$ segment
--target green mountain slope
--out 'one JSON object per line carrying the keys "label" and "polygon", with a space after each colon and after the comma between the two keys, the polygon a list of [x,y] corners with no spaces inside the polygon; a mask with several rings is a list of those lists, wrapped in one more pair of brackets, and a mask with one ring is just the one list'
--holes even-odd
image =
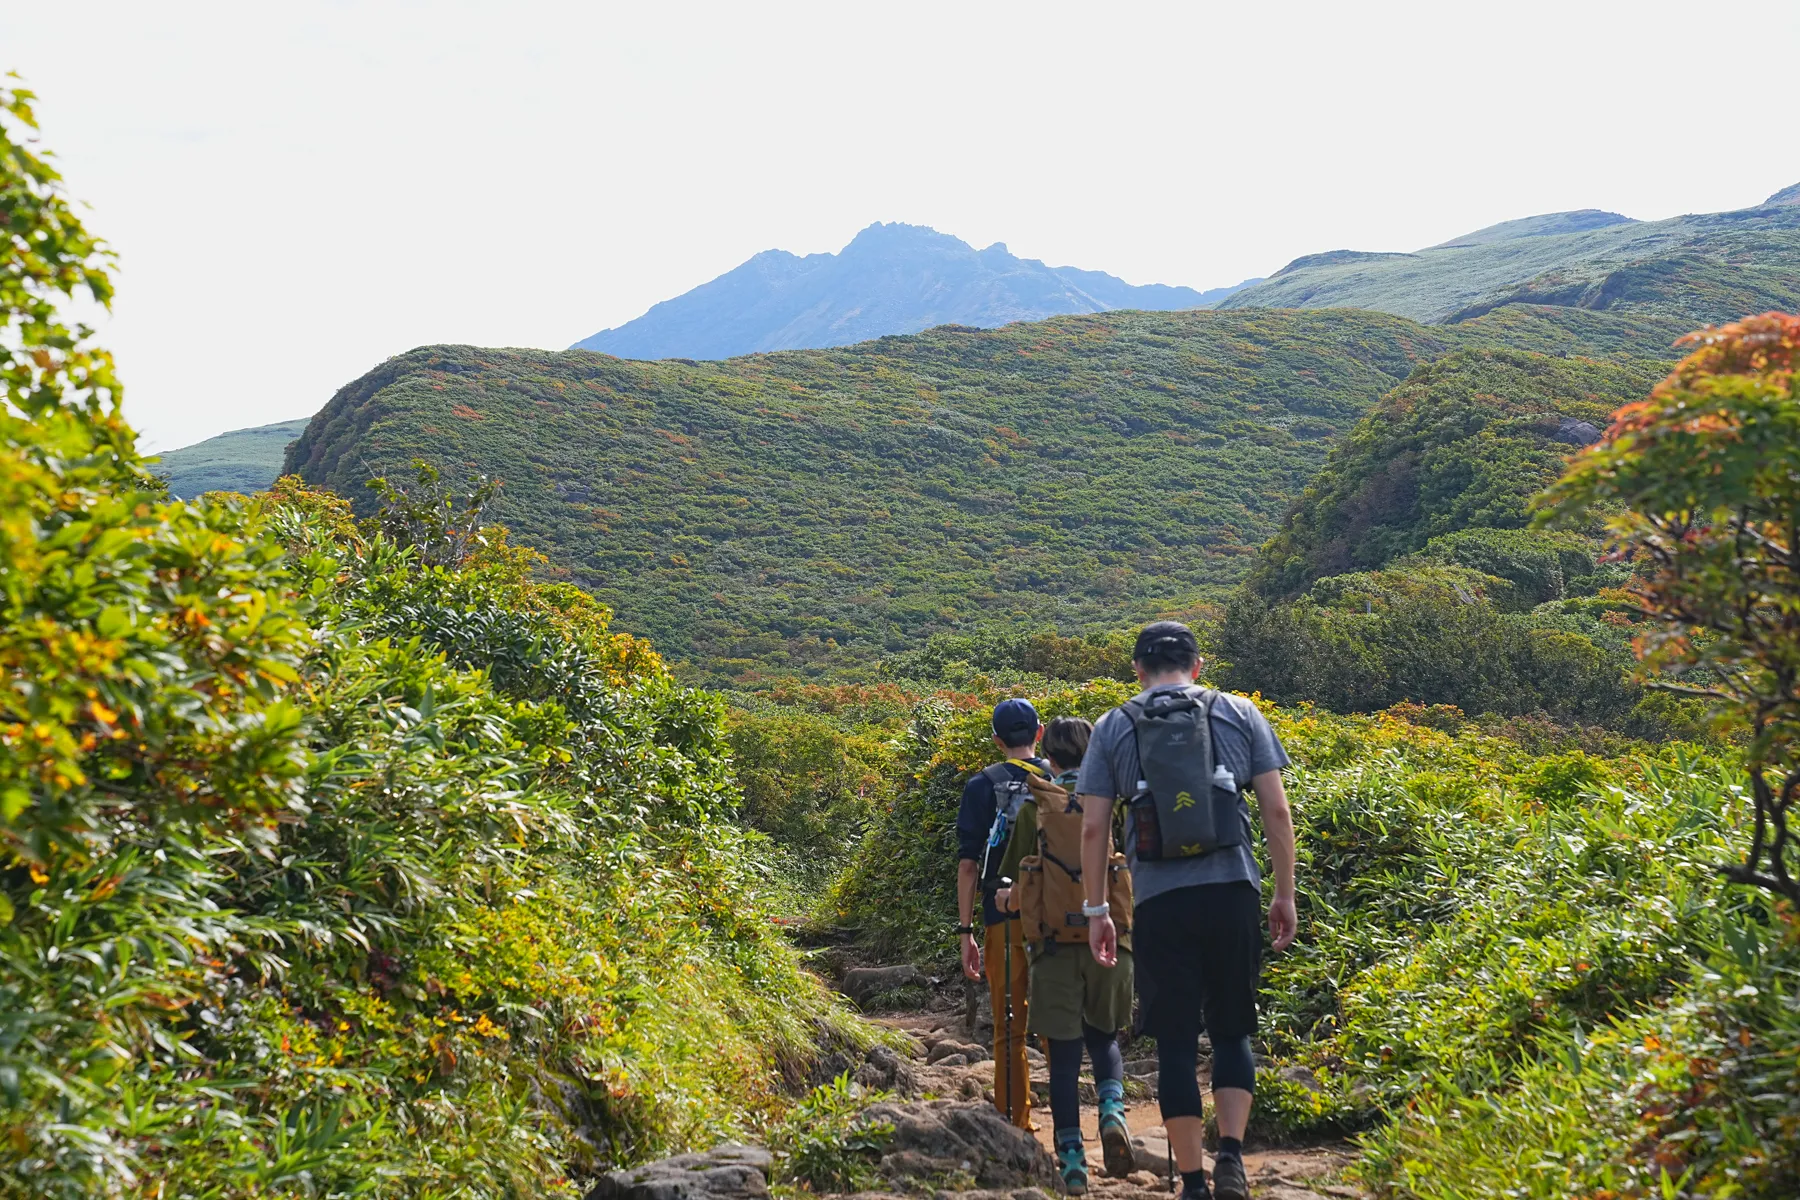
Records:
{"label": "green mountain slope", "polygon": [[593,354],[427,347],[393,359],[341,390],[289,452],[288,469],[355,497],[369,471],[394,471],[415,456],[506,481],[499,517],[617,610],[622,627],[654,636],[670,654],[737,672],[757,664],[790,667],[835,656],[837,646],[898,650],[934,632],[973,625],[1115,624],[1234,581],[1323,457],[1327,443],[1420,363],[1467,344],[1593,345],[1618,353],[1666,353],[1674,326],[1554,310],[1512,312],[1444,331],[1375,313],[1104,313],[981,332],[951,327],[839,350],[790,352],[711,363],[628,362]]}
{"label": "green mountain slope", "polygon": [[1249,582],[1269,596],[1296,593],[1322,577],[1378,568],[1395,558],[1422,549],[1433,538],[1471,528],[1517,529],[1528,523],[1528,500],[1561,473],[1568,454],[1597,440],[1614,409],[1642,397],[1667,369],[1661,362],[1624,365],[1505,351],[1464,351],[1424,367],[1380,401],[1336,448],[1283,521],[1280,531],[1260,552]]}
{"label": "green mountain slope", "polygon": [[1452,323],[1511,304],[1541,304],[1665,316],[1697,324],[1723,321],[1774,308],[1790,310],[1800,303],[1800,208],[1782,200],[1783,192],[1756,208],[1716,214],[1688,215],[1658,222],[1639,222],[1590,209],[1507,222],[1408,255],[1339,251],[1300,258],[1263,282],[1224,299],[1221,308],[1277,307],[1288,308],[1357,307],[1393,313],[1429,323]]}
{"label": "green mountain slope", "polygon": [[1421,368],[1388,395],[1337,445],[1258,557],[1242,588],[1227,600],[1214,639],[1222,685],[1259,692],[1279,704],[1307,701],[1338,712],[1372,712],[1400,703],[1454,706],[1464,712],[1552,718],[1568,726],[1601,727],[1655,740],[1700,734],[1702,714],[1692,705],[1646,689],[1629,678],[1632,639],[1641,631],[1639,605],[1621,589],[1631,571],[1601,557],[1602,540],[1592,531],[1530,529],[1531,500],[1562,473],[1569,455],[1597,440],[1612,411],[1645,395],[1667,368],[1663,362],[1611,363],[1496,350],[1463,350]]}
{"label": "green mountain slope", "polygon": [[172,496],[188,500],[210,491],[230,491],[248,494],[268,488],[279,474],[287,445],[302,434],[310,417],[224,433],[193,445],[161,453],[153,469],[167,480]]}

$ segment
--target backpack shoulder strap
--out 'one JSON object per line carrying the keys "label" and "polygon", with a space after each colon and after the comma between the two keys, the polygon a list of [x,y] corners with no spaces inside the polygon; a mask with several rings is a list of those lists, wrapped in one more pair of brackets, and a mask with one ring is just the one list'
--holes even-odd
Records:
{"label": "backpack shoulder strap", "polygon": [[993,763],[982,770],[981,774],[997,789],[1002,786],[1008,786],[1017,782],[1009,771],[1007,762]]}

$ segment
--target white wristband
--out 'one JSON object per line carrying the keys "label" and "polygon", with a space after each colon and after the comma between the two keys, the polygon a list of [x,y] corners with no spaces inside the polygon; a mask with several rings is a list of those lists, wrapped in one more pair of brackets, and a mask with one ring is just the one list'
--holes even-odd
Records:
{"label": "white wristband", "polygon": [[1104,901],[1097,905],[1090,905],[1084,901],[1082,905],[1082,914],[1088,918],[1110,915],[1110,903]]}

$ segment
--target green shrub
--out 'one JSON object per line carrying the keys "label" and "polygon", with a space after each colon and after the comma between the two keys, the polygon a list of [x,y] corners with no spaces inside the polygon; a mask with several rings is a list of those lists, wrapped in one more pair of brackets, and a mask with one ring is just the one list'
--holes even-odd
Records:
{"label": "green shrub", "polygon": [[[1562,473],[1576,422],[1603,428],[1612,409],[1639,398],[1666,367],[1661,363],[1618,364],[1493,350],[1463,350],[1421,367],[1388,394],[1336,446],[1284,519],[1280,530],[1259,552],[1246,584],[1269,599],[1298,596],[1320,578],[1379,568],[1440,538],[1470,529],[1518,530],[1529,524],[1532,498]],[[1506,542],[1484,540],[1440,545],[1438,552],[1484,571]],[[1498,556],[1519,561],[1516,551]]]}
{"label": "green shrub", "polygon": [[777,1190],[802,1189],[817,1193],[852,1193],[870,1190],[876,1183],[874,1167],[894,1130],[892,1124],[873,1121],[864,1115],[865,1108],[886,1098],[882,1093],[866,1093],[845,1075],[818,1087],[794,1104],[767,1132],[768,1144],[776,1156],[775,1179]]}
{"label": "green shrub", "polygon": [[1222,686],[1259,693],[1284,704],[1310,701],[1339,712],[1375,712],[1403,703],[1452,706],[1469,713],[1518,716],[1542,713],[1567,726],[1598,726],[1645,739],[1712,739],[1702,705],[1651,697],[1633,677],[1632,637],[1640,630],[1637,607],[1626,595],[1610,589],[1592,597],[1552,601],[1519,610],[1520,589],[1511,581],[1419,557],[1376,571],[1321,579],[1298,600],[1270,602],[1246,590],[1233,595],[1211,640],[1224,658],[1215,671]]}
{"label": "green shrub", "polygon": [[8,1197],[349,1195],[572,1196],[595,1170],[750,1129],[784,1107],[823,1053],[865,1045],[870,1035],[806,972],[769,917],[766,841],[729,820],[737,808],[719,698],[680,687],[645,643],[611,632],[607,610],[568,585],[532,581],[542,558],[509,546],[499,530],[426,529],[432,552],[354,522],[345,501],[284,482],[266,497],[169,502],[138,456],[105,355],[55,319],[58,298],[82,287],[103,303],[110,293],[99,250],[55,193],[55,175],[12,138],[24,99],[0,89],[0,176],[12,233],[0,250],[0,371],[10,406],[0,412],[0,1192]]}
{"label": "green shrub", "polygon": [[875,814],[886,807],[899,765],[897,751],[887,738],[845,730],[826,717],[794,709],[734,709],[728,717],[728,736],[745,819],[789,849],[807,874],[821,878],[834,870],[867,829]]}
{"label": "green shrub", "polygon": [[1532,1198],[1710,1196],[1763,1200],[1792,1197],[1800,1187],[1800,1057],[1800,952],[1789,925],[1752,920],[1727,927],[1670,1003],[1592,1027],[1578,1027],[1527,1055],[1505,1088],[1478,1088],[1439,1083],[1422,1094],[1390,1125],[1364,1136],[1359,1179],[1385,1199],[1455,1196]]}
{"label": "green shrub", "polygon": [[[380,536],[341,542],[318,532],[330,502],[293,493],[258,506],[158,504],[96,486],[77,535],[40,537],[7,575],[32,643],[7,642],[15,683],[59,645],[85,650],[60,676],[80,703],[61,727],[78,757],[20,766],[32,801],[7,826],[22,861],[4,874],[10,920],[0,932],[0,991],[9,1028],[0,1182],[77,1196],[133,1178],[174,1190],[332,1189],[375,1177],[412,1193],[512,1194],[743,1128],[779,1106],[825,1043],[863,1040],[758,908],[766,886],[756,844],[727,820],[735,805],[718,700],[677,687],[640,643],[606,633],[601,614],[523,579],[516,554],[429,569]],[[18,422],[5,429],[13,448],[59,426]],[[159,556],[163,542],[205,549],[173,563]],[[74,466],[39,446],[37,457],[66,478]],[[99,531],[104,518],[128,521],[129,541]],[[278,530],[305,541],[281,565]],[[129,596],[133,622],[117,623],[111,596]],[[102,737],[103,716],[131,736]]]}

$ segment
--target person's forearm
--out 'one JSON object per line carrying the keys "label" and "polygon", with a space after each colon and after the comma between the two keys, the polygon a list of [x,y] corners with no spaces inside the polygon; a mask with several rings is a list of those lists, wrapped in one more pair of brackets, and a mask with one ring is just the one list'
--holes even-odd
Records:
{"label": "person's forearm", "polygon": [[1256,793],[1264,836],[1274,871],[1277,895],[1292,898],[1295,891],[1295,836],[1291,813],[1280,771],[1269,771],[1252,779],[1252,788]]}
{"label": "person's forearm", "polygon": [[1079,801],[1083,808],[1082,841],[1081,860],[1085,901],[1091,906],[1096,906],[1107,900],[1107,867],[1111,852],[1110,842],[1111,824],[1111,801],[1093,795],[1080,795]]}
{"label": "person's forearm", "polygon": [[957,882],[959,925],[966,926],[975,924],[973,914],[978,881],[978,864],[972,860],[962,858],[959,862]]}

